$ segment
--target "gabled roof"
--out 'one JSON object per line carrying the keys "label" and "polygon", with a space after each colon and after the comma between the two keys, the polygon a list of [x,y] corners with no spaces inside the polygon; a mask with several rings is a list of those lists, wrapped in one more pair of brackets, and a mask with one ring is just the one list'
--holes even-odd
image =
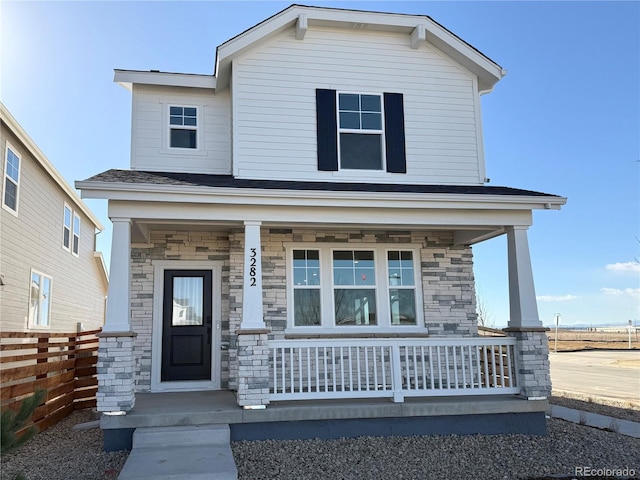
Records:
{"label": "gabled roof", "polygon": [[77,208],[83,212],[99,231],[105,230],[100,221],[96,216],[88,207],[76,192],[62,176],[31,138],[7,109],[4,104],[0,102],[0,118],[23,144],[35,160],[63,191],[67,194],[70,201],[74,203]]}
{"label": "gabled roof", "polygon": [[417,48],[427,42],[450,57],[478,76],[478,87],[480,91],[488,91],[507,73],[497,63],[426,15],[415,15],[305,6],[294,4],[223,43],[217,47],[214,75],[194,75],[154,71],[147,72],[127,70],[115,70],[114,81],[128,88],[133,83],[219,89],[228,86],[231,73],[231,66],[233,59],[267,39],[290,28],[296,28],[296,38],[303,40],[307,29],[311,26],[322,26],[373,31],[397,32],[406,34],[411,48]]}

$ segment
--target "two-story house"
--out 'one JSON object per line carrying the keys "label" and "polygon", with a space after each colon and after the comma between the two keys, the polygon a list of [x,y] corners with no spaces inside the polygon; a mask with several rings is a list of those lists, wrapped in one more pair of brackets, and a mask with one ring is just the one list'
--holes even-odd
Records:
{"label": "two-story house", "polygon": [[79,327],[83,331],[98,329],[104,324],[105,304],[108,287],[108,277],[103,257],[95,248],[96,236],[103,228],[99,220],[64,179],[3,104],[0,103],[0,149],[2,156],[0,175],[2,179],[0,220],[0,328],[4,331],[35,332],[76,332]]}
{"label": "two-story house", "polygon": [[[113,238],[107,318],[100,346],[98,409],[113,416],[132,411],[137,396],[156,392],[233,391],[239,405],[252,410],[284,400],[388,398],[390,406],[409,398],[486,399],[467,411],[501,423],[499,429],[518,431],[519,425],[544,431],[544,411],[550,390],[546,337],[538,316],[527,236],[534,209],[559,209],[567,200],[559,196],[486,184],[480,99],[505,75],[502,67],[429,17],[298,6],[293,5],[217,47],[214,75],[115,70],[115,81],[132,92],[131,170],[110,170],[77,183],[84,197],[108,199]],[[508,237],[510,319],[506,338],[477,337],[472,245],[500,235]],[[520,407],[495,400],[517,396]],[[254,422],[268,418],[270,407],[257,413]],[[522,421],[504,417],[521,411]]]}

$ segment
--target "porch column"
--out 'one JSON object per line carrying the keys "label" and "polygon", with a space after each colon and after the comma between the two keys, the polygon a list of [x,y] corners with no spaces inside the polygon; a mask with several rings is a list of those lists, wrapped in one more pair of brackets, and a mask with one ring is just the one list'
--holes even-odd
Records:
{"label": "porch column", "polygon": [[509,327],[541,327],[542,323],[539,319],[532,271],[527,234],[527,227],[515,226],[507,229],[509,288],[510,312]]}
{"label": "porch column", "polygon": [[109,279],[109,285],[106,309],[106,318],[102,332],[130,332],[130,250],[131,220],[127,218],[112,218],[112,240]]}
{"label": "porch column", "polygon": [[263,308],[260,222],[247,220],[244,224],[245,228],[242,318],[240,329],[236,331],[238,338],[238,350],[237,354],[238,368],[238,387],[237,396],[238,404],[246,409],[255,409],[264,408],[269,402],[269,361],[268,338],[270,330],[265,327]]}
{"label": "porch column", "polygon": [[241,329],[264,329],[265,327],[263,316],[263,303],[261,257],[261,245],[260,230],[261,222],[252,222],[244,221],[245,229],[244,262],[243,289],[243,297]]}
{"label": "porch column", "polygon": [[134,382],[134,362],[133,345],[136,334],[131,331],[129,310],[130,304],[130,218],[113,218],[112,244],[110,266],[110,277],[105,325],[99,335],[99,344],[97,365],[98,391],[96,395],[98,411],[112,415],[123,414],[132,409],[135,403]]}
{"label": "porch column", "polygon": [[513,226],[507,230],[510,315],[508,326],[505,330],[508,336],[515,337],[517,341],[515,352],[518,375],[518,381],[521,388],[520,395],[531,400],[538,400],[548,398],[551,394],[550,368],[548,354],[548,342],[546,334],[547,329],[542,326],[538,312],[527,235],[527,227],[519,226]]}

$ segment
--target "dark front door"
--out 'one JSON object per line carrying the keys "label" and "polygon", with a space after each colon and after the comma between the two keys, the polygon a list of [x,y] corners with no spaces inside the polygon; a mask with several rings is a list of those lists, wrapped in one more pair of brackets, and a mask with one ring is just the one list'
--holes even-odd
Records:
{"label": "dark front door", "polygon": [[212,272],[207,270],[165,270],[164,280],[162,354],[161,381],[211,380],[212,358]]}

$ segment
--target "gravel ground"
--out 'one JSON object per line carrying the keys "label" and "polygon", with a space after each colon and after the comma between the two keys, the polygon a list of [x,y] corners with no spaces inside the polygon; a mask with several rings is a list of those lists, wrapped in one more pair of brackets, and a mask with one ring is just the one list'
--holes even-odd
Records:
{"label": "gravel ground", "polygon": [[583,466],[598,469],[633,469],[636,476],[640,475],[640,440],[551,418],[548,422],[549,435],[545,437],[520,435],[427,436],[383,438],[377,437],[362,437],[357,439],[290,441],[266,441],[234,442],[232,447],[241,480],[277,479],[282,480],[366,479],[371,480],[406,479],[425,480],[429,479],[486,480],[549,478],[569,478],[576,473],[575,468]]}
{"label": "gravel ground", "polygon": [[74,425],[92,421],[92,413],[89,409],[75,412],[54,426],[40,433],[20,448],[2,456],[0,474],[2,480],[12,480],[18,472],[22,472],[28,480],[91,480],[116,479],[127,457],[127,452],[106,453],[102,451],[103,441],[102,429],[96,428],[78,431],[71,429]]}
{"label": "gravel ground", "polygon": [[[595,468],[627,468],[635,470],[635,476],[640,478],[640,440],[555,419],[548,419],[548,437],[517,435],[432,436],[387,438],[363,437],[357,439],[289,441],[233,442],[232,447],[241,480],[279,479],[314,480],[398,479],[441,480],[517,479],[564,478],[571,478],[577,465]],[[91,411],[76,412],[55,426],[43,432],[19,449],[2,457],[0,479],[12,480],[16,472],[23,472],[28,480],[69,480],[116,479],[127,457],[127,452],[106,453],[102,451],[102,431],[98,428],[75,431],[73,425],[91,421]],[[600,405],[598,413],[606,413],[606,406]]]}

